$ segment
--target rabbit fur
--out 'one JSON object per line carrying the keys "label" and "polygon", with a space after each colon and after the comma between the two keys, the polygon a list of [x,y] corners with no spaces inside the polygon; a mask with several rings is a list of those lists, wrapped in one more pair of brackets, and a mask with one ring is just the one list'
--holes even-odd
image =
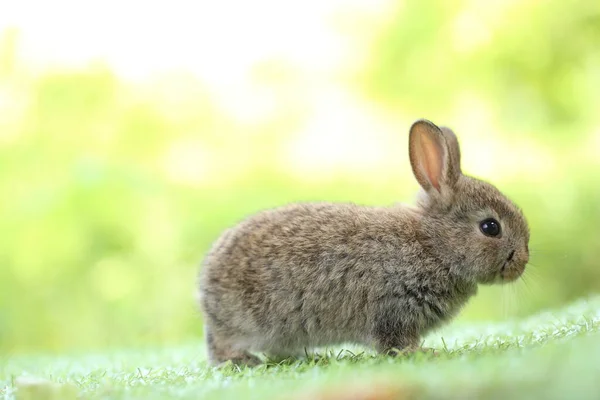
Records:
{"label": "rabbit fur", "polygon": [[[293,204],[255,214],[224,232],[205,257],[199,276],[199,300],[204,317],[207,348],[210,362],[215,365],[228,361],[238,364],[255,365],[262,361],[253,353],[261,353],[274,358],[297,356],[312,348],[350,343],[371,347],[380,352],[396,349],[403,351],[417,351],[423,335],[453,318],[477,291],[478,284],[504,283],[517,279],[523,272],[528,261],[529,227],[520,209],[491,184],[463,174],[460,165],[460,151],[457,139],[451,130],[426,120],[418,120],[411,126],[409,134],[409,153],[412,170],[421,187],[416,207],[401,205],[378,207],[339,203],[317,203]],[[482,232],[481,223],[490,217],[500,224],[501,234],[491,238]]]}

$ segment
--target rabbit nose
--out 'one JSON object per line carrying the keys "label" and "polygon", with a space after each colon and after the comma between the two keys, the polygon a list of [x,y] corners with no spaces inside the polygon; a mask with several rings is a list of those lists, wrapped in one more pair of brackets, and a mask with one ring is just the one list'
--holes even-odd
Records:
{"label": "rabbit nose", "polygon": [[513,259],[515,252],[516,251],[512,250],[507,259],[507,261],[511,261]]}

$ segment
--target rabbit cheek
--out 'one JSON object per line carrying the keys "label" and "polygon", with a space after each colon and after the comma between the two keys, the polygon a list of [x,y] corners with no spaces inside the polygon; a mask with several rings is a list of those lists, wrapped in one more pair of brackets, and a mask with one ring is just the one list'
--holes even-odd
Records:
{"label": "rabbit cheek", "polygon": [[496,283],[500,277],[501,268],[505,260],[504,258],[499,256],[499,251],[480,251],[475,253],[476,255],[471,261],[471,268],[472,268],[477,281],[480,284],[488,285]]}
{"label": "rabbit cheek", "polygon": [[486,285],[490,285],[498,282],[499,278],[496,267],[492,269],[486,269],[485,271],[481,271],[478,277],[478,283],[481,284]]}

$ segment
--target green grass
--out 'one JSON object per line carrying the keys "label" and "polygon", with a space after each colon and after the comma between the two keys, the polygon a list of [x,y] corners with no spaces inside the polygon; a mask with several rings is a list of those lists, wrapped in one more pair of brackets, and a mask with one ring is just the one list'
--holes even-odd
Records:
{"label": "green grass", "polygon": [[[265,399],[269,398],[312,399],[381,399],[426,398],[439,399],[462,398],[510,399],[553,398],[597,398],[600,388],[600,297],[575,303],[563,309],[501,324],[451,325],[427,338],[424,345],[438,348],[440,356],[425,354],[395,358],[378,356],[359,348],[324,350],[319,357],[262,366],[252,369],[231,366],[219,369],[207,367],[202,342],[171,348],[121,351],[104,354],[60,356],[17,356],[4,358],[0,363],[0,399],[49,397],[54,392],[54,398],[78,398],[152,399],[156,398],[207,399]],[[53,383],[36,384],[23,377],[36,377]]]}

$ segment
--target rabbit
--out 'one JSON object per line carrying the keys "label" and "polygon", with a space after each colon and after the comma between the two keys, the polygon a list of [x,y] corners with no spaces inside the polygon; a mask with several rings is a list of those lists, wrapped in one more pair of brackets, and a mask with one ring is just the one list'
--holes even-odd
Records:
{"label": "rabbit", "polygon": [[382,353],[419,351],[423,335],[451,320],[477,291],[478,285],[511,282],[521,277],[529,258],[529,228],[522,211],[493,185],[463,174],[461,170],[459,142],[452,130],[422,119],[416,121],[409,129],[409,158],[413,173],[421,188],[416,207],[401,205],[379,207],[340,203],[316,203],[294,204],[260,212],[224,232],[205,257],[198,279],[198,298],[205,321],[205,332],[209,361],[213,365],[220,365],[228,361],[238,365],[254,366],[262,362],[257,353],[276,358],[301,356],[308,349],[354,343]]}

